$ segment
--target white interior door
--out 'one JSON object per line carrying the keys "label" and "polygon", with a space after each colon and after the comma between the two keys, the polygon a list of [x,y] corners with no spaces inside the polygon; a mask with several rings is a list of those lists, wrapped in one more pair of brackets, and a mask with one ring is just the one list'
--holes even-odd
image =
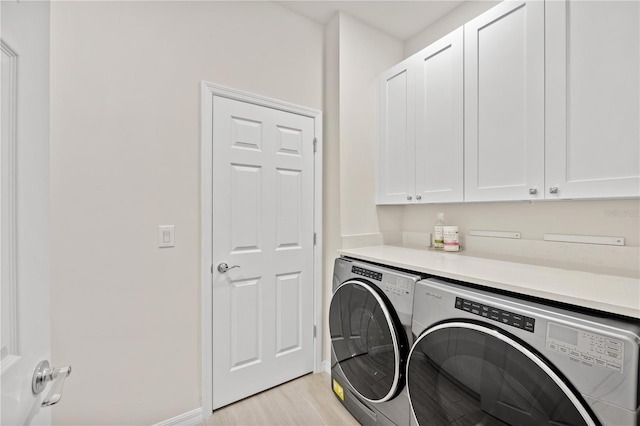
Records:
{"label": "white interior door", "polygon": [[[313,118],[216,96],[213,101],[213,397],[213,409],[217,408],[312,371],[314,359],[313,313],[314,152],[314,122]],[[224,262],[232,269],[222,273],[216,268]]]}
{"label": "white interior door", "polygon": [[37,364],[50,358],[49,257],[48,217],[49,121],[49,2],[21,1],[1,1],[0,5],[2,19],[1,30],[2,50],[1,125],[2,129],[1,174],[2,203],[1,250],[2,290],[0,294],[2,313],[1,356],[1,425],[49,424],[51,409],[40,407],[49,390],[37,395],[32,392],[32,377]]}

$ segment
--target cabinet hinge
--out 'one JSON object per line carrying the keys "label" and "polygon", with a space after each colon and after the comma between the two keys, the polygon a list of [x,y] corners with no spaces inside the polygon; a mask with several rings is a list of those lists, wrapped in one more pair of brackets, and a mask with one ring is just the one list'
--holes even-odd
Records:
{"label": "cabinet hinge", "polygon": [[316,153],[317,149],[317,139],[315,136],[313,139],[313,152]]}
{"label": "cabinet hinge", "polygon": [[317,243],[317,235],[314,231],[313,238],[313,245],[315,246]]}
{"label": "cabinet hinge", "polygon": [[313,330],[313,337],[316,338],[317,329],[316,325],[314,325]]}

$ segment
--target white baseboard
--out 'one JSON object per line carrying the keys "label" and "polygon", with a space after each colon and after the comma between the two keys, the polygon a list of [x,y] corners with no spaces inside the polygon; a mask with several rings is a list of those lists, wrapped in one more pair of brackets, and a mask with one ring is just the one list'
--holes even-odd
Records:
{"label": "white baseboard", "polygon": [[331,374],[331,365],[329,360],[323,360],[321,364],[321,371]]}
{"label": "white baseboard", "polygon": [[153,426],[195,426],[204,421],[203,417],[202,408],[197,408],[190,411],[177,416],[158,423]]}

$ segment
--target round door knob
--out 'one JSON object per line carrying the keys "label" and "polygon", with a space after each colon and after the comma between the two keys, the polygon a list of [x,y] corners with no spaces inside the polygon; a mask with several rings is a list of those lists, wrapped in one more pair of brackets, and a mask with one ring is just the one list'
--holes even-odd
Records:
{"label": "round door knob", "polygon": [[407,198],[407,200],[410,200],[408,201],[412,200],[412,196],[410,195],[408,195]]}

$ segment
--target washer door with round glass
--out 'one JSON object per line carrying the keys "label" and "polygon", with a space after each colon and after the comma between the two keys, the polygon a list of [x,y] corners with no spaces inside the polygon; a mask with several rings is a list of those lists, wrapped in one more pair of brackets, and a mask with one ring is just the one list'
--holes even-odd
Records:
{"label": "washer door with round glass", "polygon": [[448,322],[431,327],[418,337],[411,350],[407,366],[407,387],[414,417],[420,425],[515,425],[519,426],[560,425],[595,425],[600,424],[579,395],[548,362],[523,343],[498,328],[478,323]]}
{"label": "washer door with round glass", "polygon": [[348,280],[335,290],[331,300],[329,318],[332,349],[343,374],[357,394],[367,401],[376,403],[386,401],[394,397],[403,385],[403,378],[408,347],[408,342],[396,314],[386,296],[375,286],[359,280]]}

